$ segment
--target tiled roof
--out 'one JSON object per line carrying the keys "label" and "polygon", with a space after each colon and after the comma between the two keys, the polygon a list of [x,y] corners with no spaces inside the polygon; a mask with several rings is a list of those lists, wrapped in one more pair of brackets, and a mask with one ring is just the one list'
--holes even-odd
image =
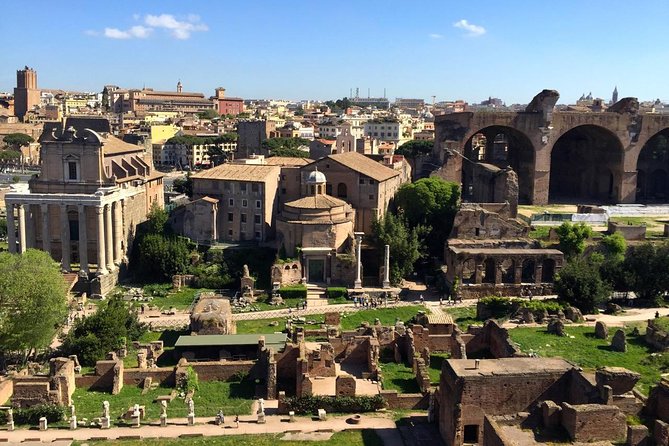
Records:
{"label": "tiled roof", "polygon": [[375,161],[357,152],[344,152],[346,153],[333,154],[326,157],[326,159],[330,159],[339,163],[355,171],[381,182],[399,175],[400,173]]}
{"label": "tiled roof", "polygon": [[304,197],[287,203],[283,206],[304,209],[330,209],[334,207],[345,206],[346,202],[337,198],[327,195],[320,194],[318,195]]}
{"label": "tiled roof", "polygon": [[272,175],[278,175],[280,171],[279,166],[263,165],[239,164],[235,164],[225,163],[210,169],[204,170],[192,175],[193,179],[211,179],[241,181],[263,181],[268,177]]}
{"label": "tiled roof", "polygon": [[276,156],[265,158],[265,165],[292,166],[302,166],[313,162],[313,160],[308,158],[288,157]]}

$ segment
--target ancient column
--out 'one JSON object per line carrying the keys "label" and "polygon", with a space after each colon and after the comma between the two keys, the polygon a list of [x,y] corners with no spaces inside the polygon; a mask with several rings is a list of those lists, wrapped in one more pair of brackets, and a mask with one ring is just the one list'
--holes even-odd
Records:
{"label": "ancient column", "polygon": [[17,253],[16,240],[16,231],[14,213],[14,204],[9,203],[8,202],[6,206],[8,243],[9,253]]}
{"label": "ancient column", "polygon": [[97,249],[97,275],[103,275],[107,273],[105,256],[106,254],[105,246],[104,215],[104,206],[96,206],[95,209],[97,217],[97,240],[98,244]]}
{"label": "ancient column", "polygon": [[62,255],[61,262],[61,269],[66,272],[71,272],[71,261],[70,232],[69,221],[67,211],[67,205],[61,205],[60,209],[61,225],[61,251]]}
{"label": "ancient column", "polygon": [[112,216],[111,204],[107,204],[104,206],[105,222],[105,233],[106,239],[105,243],[106,251],[106,269],[110,271],[116,268],[113,261],[114,257],[113,253],[114,245],[113,235]]}
{"label": "ancient column", "polygon": [[88,274],[89,270],[88,261],[88,245],[86,220],[86,208],[83,204],[79,204],[78,208],[79,252],[80,272],[82,274]]}
{"label": "ancient column", "polygon": [[361,271],[361,246],[362,236],[357,234],[356,239],[356,278],[354,282],[354,288],[358,289],[362,288]]}
{"label": "ancient column", "polygon": [[37,248],[36,237],[36,227],[35,216],[33,212],[34,208],[33,205],[28,204],[26,207],[26,213],[25,217],[26,227],[26,248]]}
{"label": "ancient column", "polygon": [[21,204],[17,204],[18,212],[19,237],[19,253],[24,253],[26,250],[26,224],[25,205]]}
{"label": "ancient column", "polygon": [[122,255],[122,261],[127,261],[127,254],[128,248],[125,244],[125,238],[128,231],[132,230],[132,228],[129,228],[128,223],[126,219],[126,199],[122,199],[120,202],[120,211],[121,219],[120,217],[121,225],[122,229],[123,227],[121,242],[120,240],[121,245]]}
{"label": "ancient column", "polygon": [[384,277],[382,285],[383,288],[389,288],[390,286],[389,274],[390,272],[390,249],[389,245],[385,244],[384,261]]}
{"label": "ancient column", "polygon": [[49,214],[49,204],[41,204],[42,226],[42,249],[51,255],[51,239],[50,235]]}
{"label": "ancient column", "polygon": [[116,266],[121,264],[123,255],[122,250],[123,228],[123,224],[121,212],[121,204],[118,200],[113,203],[113,220],[114,230],[114,262]]}

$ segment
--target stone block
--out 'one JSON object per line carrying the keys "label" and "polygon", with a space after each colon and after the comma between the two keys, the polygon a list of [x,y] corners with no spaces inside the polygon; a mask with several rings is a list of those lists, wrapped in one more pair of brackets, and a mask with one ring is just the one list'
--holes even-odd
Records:
{"label": "stone block", "polygon": [[543,425],[547,428],[555,428],[560,425],[561,417],[561,407],[554,402],[549,400],[548,400],[541,403]]}
{"label": "stone block", "polygon": [[331,325],[336,326],[340,324],[340,313],[334,312],[327,312],[329,313],[325,313],[325,325]]}
{"label": "stone block", "polygon": [[611,344],[611,350],[619,352],[627,352],[627,347],[626,336],[624,330],[618,329],[615,333],[612,339]]}
{"label": "stone block", "polygon": [[337,396],[355,396],[356,390],[356,382],[354,377],[350,375],[340,375],[336,377],[335,385]]}
{"label": "stone block", "polygon": [[655,420],[655,423],[653,431],[653,436],[655,443],[655,445],[660,446],[665,446],[669,445],[669,424],[666,423],[660,420]]}
{"label": "stone block", "polygon": [[641,376],[639,373],[620,367],[604,367],[596,371],[596,379],[597,385],[601,387],[605,385],[611,386],[614,395],[620,395],[632,391]]}
{"label": "stone block", "polygon": [[295,422],[297,421],[295,417],[295,412],[293,411],[289,411],[288,416],[289,414],[289,422]]}
{"label": "stone block", "polygon": [[194,426],[195,424],[195,417],[193,414],[189,414],[187,418],[187,425],[190,426]]}
{"label": "stone block", "polygon": [[323,409],[318,409],[317,413],[318,415],[318,420],[321,421],[326,421],[327,419],[327,414],[325,410]]}
{"label": "stone block", "polygon": [[40,417],[39,420],[39,430],[41,431],[45,431],[48,429],[48,425],[47,418],[45,417]]}
{"label": "stone block", "polygon": [[604,322],[598,321],[595,326],[595,337],[599,339],[607,339],[608,337],[608,328],[606,324]]}
{"label": "stone block", "polygon": [[626,446],[646,446],[648,443],[648,428],[643,425],[635,425],[627,427],[627,433]]}

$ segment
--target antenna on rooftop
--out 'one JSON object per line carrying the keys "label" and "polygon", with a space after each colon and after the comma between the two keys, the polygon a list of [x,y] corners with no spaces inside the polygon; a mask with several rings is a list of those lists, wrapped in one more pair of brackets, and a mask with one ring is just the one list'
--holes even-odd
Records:
{"label": "antenna on rooftop", "polygon": [[368,87],[368,99],[371,97],[370,92],[371,89]]}
{"label": "antenna on rooftop", "polygon": [[386,97],[386,89],[384,86],[384,95],[383,96],[385,100]]}

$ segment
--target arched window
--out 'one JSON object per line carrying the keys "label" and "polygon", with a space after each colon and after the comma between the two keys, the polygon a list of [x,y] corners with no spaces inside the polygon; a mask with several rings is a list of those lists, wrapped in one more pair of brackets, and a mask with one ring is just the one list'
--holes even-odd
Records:
{"label": "arched window", "polygon": [[342,198],[347,198],[347,187],[345,183],[339,183],[337,187],[337,197]]}

